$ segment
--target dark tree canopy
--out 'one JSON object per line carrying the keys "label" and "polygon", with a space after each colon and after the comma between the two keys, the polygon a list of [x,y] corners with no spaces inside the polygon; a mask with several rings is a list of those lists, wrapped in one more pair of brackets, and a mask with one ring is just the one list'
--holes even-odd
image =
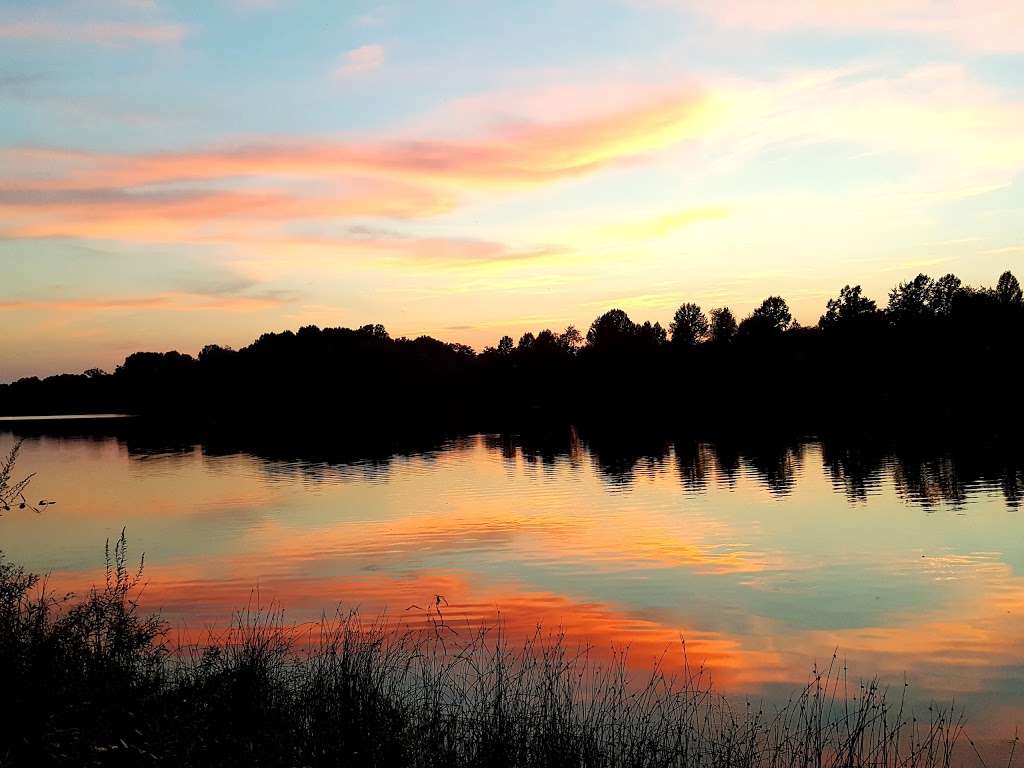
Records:
{"label": "dark tree canopy", "polygon": [[737,322],[734,315],[728,307],[711,309],[709,336],[711,342],[718,344],[722,344],[731,341],[737,332]]}
{"label": "dark tree canopy", "polygon": [[635,338],[637,327],[622,309],[612,309],[595,319],[591,325],[586,337],[587,343],[595,349],[612,349],[628,345],[630,339]]}
{"label": "dark tree canopy", "polygon": [[947,317],[952,314],[955,304],[964,291],[961,280],[953,274],[947,274],[932,283],[928,296],[928,302],[929,308],[934,315],[941,317]]}
{"label": "dark tree canopy", "polygon": [[694,303],[684,303],[676,311],[669,327],[669,331],[673,344],[691,347],[696,345],[707,337],[709,330],[709,323],[700,306]]}
{"label": "dark tree canopy", "polygon": [[932,314],[930,305],[933,283],[931,278],[922,273],[917,275],[912,281],[899,283],[890,293],[887,307],[885,311],[891,322],[896,323],[910,322],[924,318]]}
{"label": "dark tree canopy", "polygon": [[792,324],[792,316],[787,303],[779,296],[770,296],[746,318],[741,323],[738,330],[739,335],[748,338],[779,336]]}
{"label": "dark tree canopy", "polygon": [[566,351],[574,354],[584,345],[584,338],[577,328],[573,325],[569,325],[558,338],[559,344]]}
{"label": "dark tree canopy", "polygon": [[1017,279],[1010,271],[1006,271],[999,277],[996,288],[996,295],[1000,303],[1006,305],[1022,305],[1022,290],[1020,284]]}
{"label": "dark tree canopy", "polygon": [[673,344],[659,321],[634,322],[621,308],[597,316],[584,338],[572,325],[559,334],[548,328],[524,332],[517,346],[510,335],[478,354],[468,346],[427,337],[393,339],[382,325],[365,325],[356,329],[307,327],[264,335],[239,350],[210,343],[195,357],[177,352],[135,352],[109,375],[98,369],[0,384],[0,414],[119,412],[252,423],[254,414],[302,426],[334,419],[333,426],[365,425],[398,427],[423,422],[473,424],[486,430],[511,418],[566,418],[646,415],[685,422],[773,417],[806,418],[813,429],[824,419],[841,415],[855,422],[881,417],[888,423],[903,423],[907,412],[929,412],[937,425],[959,414],[984,424],[983,412],[1007,434],[1019,409],[1019,362],[1024,356],[1024,303],[1019,282],[1007,271],[993,287],[970,287],[951,274],[934,280],[922,274],[893,288],[884,312],[856,285],[846,285],[826,305],[817,327],[799,327],[782,297],[768,296],[739,326],[729,308],[713,309],[708,319],[694,303],[681,304],[670,325]]}
{"label": "dark tree canopy", "polygon": [[641,345],[652,347],[656,347],[664,344],[667,340],[667,333],[658,321],[651,325],[650,321],[646,321],[641,325],[636,327],[636,336]]}
{"label": "dark tree canopy", "polygon": [[855,327],[875,317],[879,312],[875,301],[864,296],[860,285],[853,286],[847,285],[841,289],[839,296],[828,300],[826,307],[826,311],[819,320],[819,326],[826,330],[835,330]]}

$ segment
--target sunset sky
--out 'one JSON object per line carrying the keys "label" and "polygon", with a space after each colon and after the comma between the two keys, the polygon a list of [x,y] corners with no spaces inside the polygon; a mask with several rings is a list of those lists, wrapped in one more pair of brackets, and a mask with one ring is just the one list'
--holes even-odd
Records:
{"label": "sunset sky", "polygon": [[730,307],[741,317],[768,293],[786,296],[799,322],[815,323],[828,296],[855,281],[883,305],[888,287],[917,273],[956,273],[968,283],[992,284],[1005,268],[1024,273],[1024,8],[1020,0],[961,2],[926,0],[608,0],[371,2],[284,0],[65,0],[3,0],[0,14],[0,380],[115,365],[136,349],[197,352],[206,342],[242,346],[267,329],[383,323],[394,336],[428,334],[481,348],[507,333],[588,324],[599,312],[618,305],[636,319],[667,322],[679,302]]}

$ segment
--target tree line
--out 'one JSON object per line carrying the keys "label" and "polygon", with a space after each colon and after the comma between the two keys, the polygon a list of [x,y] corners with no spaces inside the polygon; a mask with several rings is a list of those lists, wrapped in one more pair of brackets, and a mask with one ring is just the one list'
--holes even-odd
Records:
{"label": "tree line", "polygon": [[425,336],[393,339],[381,324],[347,328],[302,327],[297,332],[266,333],[241,350],[209,344],[196,356],[175,352],[136,352],[109,374],[98,369],[0,385],[0,414],[118,411],[239,422],[350,425],[437,423],[484,428],[523,419],[610,420],[654,420],[713,426],[783,420],[812,429],[840,421],[914,428],[973,425],[998,430],[1020,421],[1017,375],[1024,341],[1024,302],[1019,281],[1007,270],[993,287],[971,287],[950,273],[937,279],[921,274],[892,288],[884,308],[865,295],[859,285],[846,285],[827,304],[816,326],[799,326],[782,296],[770,296],[740,321],[727,306],[705,311],[695,303],[681,303],[667,329],[657,322],[635,322],[620,308],[598,315],[584,334],[574,327],[525,333],[516,341],[507,335],[482,351]]}

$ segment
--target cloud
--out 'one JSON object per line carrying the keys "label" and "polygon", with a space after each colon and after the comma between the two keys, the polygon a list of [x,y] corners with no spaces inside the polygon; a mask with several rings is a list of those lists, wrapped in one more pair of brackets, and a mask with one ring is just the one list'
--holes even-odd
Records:
{"label": "cloud", "polygon": [[314,263],[343,260],[364,261],[405,266],[418,264],[433,267],[455,268],[519,264],[572,255],[571,249],[556,245],[515,246],[492,240],[472,238],[403,236],[384,233],[366,235],[318,236],[263,236],[251,237],[238,233],[225,235],[221,243],[244,248],[258,264],[258,271],[264,270],[275,262],[286,271],[305,260]]}
{"label": "cloud", "polygon": [[166,292],[152,295],[124,297],[84,297],[0,302],[0,311],[47,311],[99,313],[149,311],[156,310],[180,312],[210,311],[231,312],[255,312],[279,307],[289,302],[286,297],[273,294],[258,296],[232,295],[214,295],[202,293],[176,292]]}
{"label": "cloud", "polygon": [[348,79],[369,73],[380,68],[385,60],[385,50],[381,45],[371,44],[352,49],[343,54],[339,63],[334,72],[335,77],[342,79]]}
{"label": "cloud", "polygon": [[690,88],[664,89],[645,101],[563,122],[518,121],[462,139],[366,141],[354,140],[278,140],[181,152],[142,154],[107,154],[44,148],[0,149],[7,177],[0,185],[0,235],[8,237],[74,237],[100,239],[163,240],[213,236],[242,222],[281,224],[315,219],[334,220],[374,217],[405,219],[436,215],[452,210],[466,195],[543,185],[627,164],[704,130],[713,111],[699,93]]}
{"label": "cloud", "polygon": [[271,224],[321,218],[331,219],[376,216],[403,219],[443,213],[454,207],[454,200],[443,192],[386,181],[356,180],[344,189],[318,195],[287,190],[251,189],[240,191],[203,189],[144,191],[107,188],[66,189],[37,189],[6,185],[0,186],[0,236],[12,238],[75,237],[93,239],[156,241],[208,237],[225,227],[235,227],[242,223]]}
{"label": "cloud", "polygon": [[40,21],[16,21],[12,22],[0,22],[0,39],[56,43],[80,43],[104,46],[116,46],[145,43],[164,45],[178,44],[187,36],[188,28],[182,24],[159,23],[106,22],[100,23],[71,23]]}
{"label": "cloud", "polygon": [[10,162],[31,168],[34,179],[31,185],[38,188],[81,189],[102,186],[124,187],[246,177],[308,177],[336,179],[345,174],[463,187],[467,184],[487,188],[535,185],[588,174],[638,159],[682,140],[700,135],[715,119],[716,108],[692,88],[672,88],[646,102],[565,122],[521,121],[491,130],[480,137],[462,139],[367,141],[298,140],[268,141],[187,152],[140,155],[110,155],[32,148],[5,152]]}
{"label": "cloud", "polygon": [[675,231],[698,223],[723,219],[730,215],[731,210],[723,206],[704,206],[684,210],[609,224],[600,227],[600,234],[628,240],[638,240],[658,238],[669,234]]}
{"label": "cloud", "polygon": [[726,26],[745,27],[769,33],[798,29],[822,29],[848,34],[852,32],[884,32],[917,35],[945,40],[969,51],[987,53],[1024,51],[1024,5],[1018,0],[986,0],[982,2],[964,2],[960,0],[887,0],[883,2],[867,2],[863,0],[792,0],[788,2],[766,2],[762,0],[637,0],[643,5],[680,8],[705,15]]}

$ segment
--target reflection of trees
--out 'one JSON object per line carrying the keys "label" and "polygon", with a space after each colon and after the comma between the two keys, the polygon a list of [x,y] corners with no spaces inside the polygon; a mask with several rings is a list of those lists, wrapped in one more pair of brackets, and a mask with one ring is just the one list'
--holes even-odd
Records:
{"label": "reflection of trees", "polygon": [[670,443],[664,437],[643,435],[627,440],[615,433],[607,434],[597,434],[587,435],[586,442],[594,466],[605,480],[613,486],[628,486],[632,484],[637,474],[648,475],[653,474],[661,469],[670,449]]}
{"label": "reflection of trees", "polygon": [[923,460],[919,455],[897,457],[892,466],[894,483],[900,496],[918,503],[927,509],[945,502],[960,506],[966,499],[965,490],[960,480],[955,464],[946,456]]}
{"label": "reflection of trees", "polygon": [[803,443],[764,442],[743,451],[743,459],[754,471],[766,489],[774,495],[783,496],[791,492],[802,469],[803,459]]}
{"label": "reflection of trees", "polygon": [[878,487],[883,476],[885,454],[870,444],[854,444],[825,441],[821,446],[823,463],[829,473],[834,489],[844,492],[849,502],[861,502],[866,501],[869,491]]}
{"label": "reflection of trees", "polygon": [[692,440],[677,440],[674,444],[674,454],[679,480],[685,490],[691,492],[705,491],[707,481],[714,458],[714,450],[708,445]]}
{"label": "reflection of trees", "polygon": [[740,454],[734,444],[727,442],[720,442],[708,447],[715,462],[717,479],[720,483],[724,483],[730,487],[735,486],[740,467]]}
{"label": "reflection of trees", "polygon": [[[735,486],[742,466],[748,468],[750,477],[776,496],[792,493],[802,475],[805,442],[786,438],[766,438],[752,444],[726,439],[704,442],[690,436],[667,439],[664,435],[624,431],[582,432],[568,426],[484,435],[457,435],[428,431],[309,435],[264,431],[254,434],[201,432],[132,420],[110,420],[86,423],[17,424],[13,437],[45,438],[57,436],[102,442],[115,439],[133,461],[190,460],[195,454],[211,460],[238,455],[255,458],[269,477],[298,477],[309,482],[360,480],[383,482],[390,478],[395,462],[414,457],[422,468],[449,452],[486,451],[514,464],[520,461],[544,468],[545,474],[563,466],[574,473],[589,463],[604,481],[613,486],[630,487],[637,476],[661,472],[671,452],[680,489],[689,493],[705,493],[712,479],[727,487]],[[989,443],[965,440],[958,443],[881,446],[878,442],[832,437],[821,440],[822,463],[834,490],[853,502],[864,502],[875,488],[890,480],[899,497],[929,509],[941,504],[961,506],[980,494],[1000,494],[1008,507],[1019,507],[1024,496],[1024,451],[1008,441]]]}

